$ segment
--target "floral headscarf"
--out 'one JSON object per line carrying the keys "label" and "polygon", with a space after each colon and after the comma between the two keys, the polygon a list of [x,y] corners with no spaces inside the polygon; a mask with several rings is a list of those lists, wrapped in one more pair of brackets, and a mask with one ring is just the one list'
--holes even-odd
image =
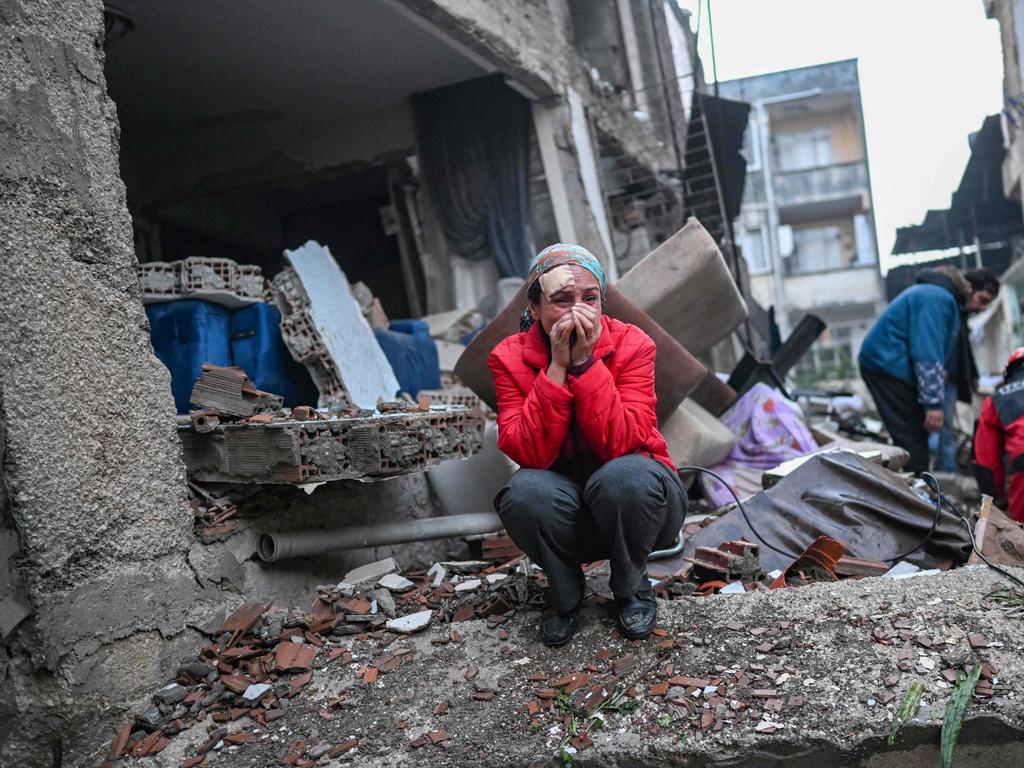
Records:
{"label": "floral headscarf", "polygon": [[598,280],[602,297],[606,290],[606,278],[603,268],[597,258],[582,246],[575,244],[557,243],[546,248],[536,255],[531,263],[527,283],[528,287],[532,286],[544,272],[561,265],[577,265],[591,272]]}

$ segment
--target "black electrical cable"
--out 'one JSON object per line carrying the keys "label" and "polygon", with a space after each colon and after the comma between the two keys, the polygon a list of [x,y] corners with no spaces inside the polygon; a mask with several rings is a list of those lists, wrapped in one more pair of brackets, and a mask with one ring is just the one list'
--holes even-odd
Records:
{"label": "black electrical cable", "polygon": [[962,510],[941,492],[937,479],[929,473],[922,473],[921,478],[930,479],[941,502],[946,504],[948,508],[956,514],[967,529],[971,541],[972,549],[988,567],[1011,581],[1024,588],[1024,581],[1005,569],[991,562],[978,547],[972,527],[968,518]]}
{"label": "black electrical cable", "polygon": [[[716,473],[703,467],[691,466],[683,466],[678,468],[679,473],[690,471],[702,472],[713,477],[720,482],[733,497],[747,525],[755,537],[766,547],[791,559],[797,559],[799,555],[788,552],[774,545],[758,532],[741,501],[728,482]],[[888,558],[880,559],[884,562],[895,562],[903,559],[926,545],[936,529],[941,513],[941,492],[936,499],[936,510],[929,530],[919,543],[912,548],[901,554]],[[927,473],[922,473],[932,479],[938,489],[937,480]]]}

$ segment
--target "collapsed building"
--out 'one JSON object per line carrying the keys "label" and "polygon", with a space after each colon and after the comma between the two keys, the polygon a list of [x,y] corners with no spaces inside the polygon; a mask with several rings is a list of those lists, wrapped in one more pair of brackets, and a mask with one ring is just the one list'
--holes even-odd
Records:
{"label": "collapsed building", "polygon": [[[762,397],[763,381],[779,383],[822,330],[821,321],[803,322],[769,360],[759,358],[769,334],[730,231],[743,191],[742,139],[748,107],[707,94],[688,17],[671,2],[623,0],[492,3],[413,0],[300,5],[208,3],[189,12],[148,0],[110,4],[82,0],[58,12],[43,1],[4,9],[6,108],[2,230],[5,252],[0,334],[0,560],[6,576],[0,584],[0,763],[85,764],[163,749],[179,704],[231,719],[220,699],[238,694],[256,718],[278,717],[265,651],[278,669],[304,669],[327,630],[379,636],[384,619],[360,593],[324,583],[384,561],[401,608],[396,633],[432,609],[501,624],[513,611],[515,549],[492,541],[492,565],[451,579],[394,577],[395,560],[425,564],[449,552],[428,523],[481,514],[480,531],[495,530],[488,499],[468,492],[500,457],[477,406],[489,399],[480,361],[518,316],[522,271],[537,245],[560,240],[587,243],[614,280],[608,312],[642,326],[658,343],[659,418],[677,462],[714,467],[744,450],[722,416],[741,394]],[[399,382],[376,330],[393,333],[388,316],[451,328],[459,354],[437,365],[449,386],[458,377],[477,391],[404,385],[417,399],[392,400]],[[732,542],[747,567],[739,568],[707,533],[703,547],[664,553],[717,574],[760,578],[751,544]],[[179,308],[204,301],[203,323],[220,329],[223,360],[179,332]],[[292,366],[300,391],[266,386],[262,360]],[[316,588],[318,618],[269,612],[270,598],[295,605]],[[411,659],[403,648],[359,670],[366,684]],[[173,673],[196,685],[173,684],[139,718],[122,725]],[[180,349],[191,350],[186,374],[162,351],[165,328]],[[225,727],[213,727],[190,764],[225,741]],[[682,590],[677,559],[661,581],[659,594]],[[846,558],[844,576],[879,571],[878,563]],[[483,606],[451,605],[450,597],[479,590]],[[833,438],[817,434],[802,447],[810,454]],[[473,699],[486,702],[495,693],[480,682]],[[633,659],[611,664],[616,675],[631,672]],[[180,671],[199,646],[205,660]],[[331,648],[332,660],[353,662],[344,649]],[[917,499],[912,530],[929,505]],[[202,691],[201,673],[221,677]],[[714,371],[734,370],[727,384]]]}
{"label": "collapsed building", "polygon": [[[704,82],[688,17],[672,4],[628,0],[500,4],[409,0],[300,6],[207,4],[189,11],[146,0],[114,4],[86,0],[59,8],[37,1],[3,8],[4,44],[3,294],[0,447],[3,457],[0,612],[2,760],[79,763],[98,748],[102,723],[152,686],[239,595],[297,592],[315,582],[315,574],[386,554],[388,549],[278,568],[255,564],[251,551],[196,537],[169,376],[154,354],[141,290],[204,290],[181,279],[229,260],[239,265],[234,296],[254,301],[254,267],[271,279],[283,269],[283,252],[313,238],[329,244],[349,280],[367,282],[391,317],[408,317],[476,306],[500,277],[519,277],[535,245],[558,240],[586,242],[614,275],[699,214],[722,236],[727,226],[716,153],[709,150],[716,125],[704,103]],[[310,497],[290,481],[253,513],[268,529],[334,526],[437,511],[421,471],[387,483],[329,483]],[[254,423],[186,426],[186,459],[228,453],[235,432],[290,437],[311,425]],[[485,174],[452,155],[468,143],[495,164]],[[474,437],[429,461],[478,450]],[[394,414],[409,423],[444,420],[429,413]],[[49,744],[53,754],[24,757],[29,744]],[[141,289],[137,266],[177,264],[179,273],[144,268]],[[359,429],[357,413],[349,426],[316,424],[316,430]],[[299,450],[294,481],[312,464]],[[201,436],[212,446],[205,454],[187,442]],[[685,175],[687,159],[701,159],[704,169]],[[487,130],[458,132],[472,120]],[[321,437],[340,446],[341,433]]]}

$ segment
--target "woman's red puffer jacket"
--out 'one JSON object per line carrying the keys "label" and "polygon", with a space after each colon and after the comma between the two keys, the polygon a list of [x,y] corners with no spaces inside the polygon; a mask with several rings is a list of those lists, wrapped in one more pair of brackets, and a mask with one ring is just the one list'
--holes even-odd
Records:
{"label": "woman's red puffer jacket", "polygon": [[664,438],[658,430],[655,412],[654,369],[656,346],[649,336],[635,326],[602,315],[602,333],[594,349],[595,364],[579,376],[569,376],[564,387],[549,380],[545,372],[550,362],[549,344],[538,322],[528,331],[505,338],[491,353],[488,363],[495,385],[498,403],[498,447],[521,467],[556,470],[575,475],[582,465],[588,472],[613,459],[633,453],[645,453],[676,471]]}

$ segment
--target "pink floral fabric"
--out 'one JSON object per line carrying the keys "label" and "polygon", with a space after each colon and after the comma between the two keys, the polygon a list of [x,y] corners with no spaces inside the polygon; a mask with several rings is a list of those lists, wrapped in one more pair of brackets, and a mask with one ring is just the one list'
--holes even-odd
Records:
{"label": "pink floral fabric", "polygon": [[[759,479],[761,473],[793,458],[815,451],[818,447],[799,412],[792,403],[774,389],[759,382],[736,402],[723,420],[738,438],[736,445],[724,461],[710,469],[726,479],[741,499],[760,488],[759,482],[755,488],[749,488],[749,478],[753,475]],[[705,496],[714,509],[732,503],[733,499],[727,488],[710,476],[702,474],[700,480]]]}

